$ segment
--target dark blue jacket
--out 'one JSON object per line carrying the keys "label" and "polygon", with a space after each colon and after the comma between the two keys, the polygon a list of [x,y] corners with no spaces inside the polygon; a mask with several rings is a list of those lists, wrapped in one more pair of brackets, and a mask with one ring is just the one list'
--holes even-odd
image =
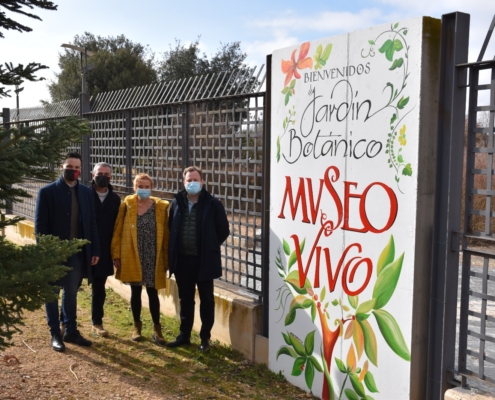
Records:
{"label": "dark blue jacket", "polygon": [[[229,225],[224,207],[220,201],[214,197],[203,188],[201,194],[198,199],[196,214],[196,224],[197,250],[201,261],[198,281],[220,278],[222,274],[222,268],[220,246],[226,239],[230,233],[229,229]],[[176,194],[170,208],[169,221],[169,249],[168,251],[170,276],[174,273],[177,267],[179,253],[181,221],[186,207],[183,200],[185,190]]]}
{"label": "dark blue jacket", "polygon": [[[35,219],[35,234],[52,235],[58,237],[63,240],[70,240],[71,208],[71,193],[62,176],[58,180],[44,187],[39,191],[36,204]],[[92,256],[99,256],[100,252],[94,205],[93,193],[92,189],[83,185],[78,182],[76,185],[76,191],[78,195],[79,207],[79,216],[80,238],[89,240],[92,243],[85,245],[82,249],[83,259],[87,268],[83,272],[83,276],[88,278],[89,282],[92,282],[92,275],[91,260]]]}
{"label": "dark blue jacket", "polygon": [[114,273],[113,261],[111,255],[111,245],[115,223],[121,202],[120,196],[114,192],[112,186],[108,185],[109,192],[103,202],[101,202],[96,190],[92,187],[94,202],[100,248],[100,257],[98,263],[93,268],[93,276],[98,277],[104,277],[113,275]]}

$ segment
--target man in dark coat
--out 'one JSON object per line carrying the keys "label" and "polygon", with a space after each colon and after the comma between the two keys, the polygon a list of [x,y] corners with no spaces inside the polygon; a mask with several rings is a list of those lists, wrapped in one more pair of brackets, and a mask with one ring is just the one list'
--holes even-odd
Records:
{"label": "man in dark coat", "polygon": [[100,247],[100,257],[98,262],[93,269],[92,296],[92,331],[98,335],[104,337],[108,336],[108,332],[103,328],[104,305],[106,296],[105,286],[107,277],[113,275],[114,271],[113,262],[111,255],[111,245],[115,221],[117,217],[121,201],[120,196],[114,193],[112,185],[110,183],[112,175],[111,165],[101,162],[94,166],[92,177],[93,177],[92,185],[94,202]]}
{"label": "man in dark coat", "polygon": [[[81,156],[77,153],[69,153],[63,162],[62,169],[62,175],[59,180],[44,187],[39,191],[36,204],[35,221],[35,230],[36,234],[56,236],[63,240],[68,240],[77,238],[86,239],[92,242],[83,247],[81,252],[75,254],[67,260],[66,265],[72,268],[64,277],[53,284],[63,288],[62,305],[64,317],[65,333],[62,340],[60,329],[60,323],[57,299],[45,304],[47,319],[51,335],[51,346],[55,351],[65,351],[64,342],[72,343],[82,346],[91,346],[92,342],[84,338],[77,329],[76,319],[77,301],[77,292],[83,277],[87,277],[89,282],[93,281],[91,265],[97,264],[99,257],[99,245],[94,206],[93,194],[91,189],[78,183],[78,179],[81,169]],[[59,294],[58,287],[54,293]]]}
{"label": "man in dark coat", "polygon": [[175,341],[168,343],[168,347],[174,347],[190,344],[190,336],[194,321],[195,301],[195,290],[197,285],[200,299],[200,316],[202,323],[200,334],[201,342],[200,351],[207,352],[210,348],[209,343],[214,322],[214,289],[213,280],[222,276],[222,271],[220,245],[225,241],[229,234],[229,225],[224,207],[220,201],[214,197],[203,187],[204,183],[201,170],[197,167],[189,167],[184,170],[183,176],[185,189],[176,194],[170,208],[169,225],[170,234],[169,241],[169,267],[170,275],[174,274],[178,288],[180,301],[180,332]]}

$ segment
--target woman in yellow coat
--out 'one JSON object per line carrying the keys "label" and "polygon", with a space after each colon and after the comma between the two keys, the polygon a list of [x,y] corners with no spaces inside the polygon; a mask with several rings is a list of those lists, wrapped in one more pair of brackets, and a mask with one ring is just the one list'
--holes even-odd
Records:
{"label": "woman in yellow coat", "polygon": [[114,229],[114,233],[112,241],[112,256],[116,270],[116,278],[131,286],[131,306],[134,322],[133,340],[137,341],[141,340],[142,323],[140,317],[142,305],[141,300],[142,286],[146,287],[149,300],[149,306],[154,325],[154,330],[152,338],[157,344],[165,344],[160,323],[160,304],[157,290],[166,287],[166,275],[168,268],[168,243],[169,237],[168,222],[169,202],[155,197],[150,196],[153,185],[151,177],[146,174],[138,174],[134,180],[134,195],[127,196],[120,207]]}

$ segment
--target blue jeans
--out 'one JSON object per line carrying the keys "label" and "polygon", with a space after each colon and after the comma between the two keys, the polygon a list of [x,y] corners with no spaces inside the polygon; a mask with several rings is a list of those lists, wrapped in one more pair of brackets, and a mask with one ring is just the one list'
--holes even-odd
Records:
{"label": "blue jeans", "polygon": [[[81,253],[76,253],[68,259],[66,265],[72,268],[66,275],[53,284],[53,285],[62,287],[63,291],[62,300],[62,311],[66,333],[74,333],[77,329],[76,319],[77,301],[77,293],[82,281],[82,274],[84,266]],[[49,303],[45,303],[46,314],[47,320],[51,335],[60,334],[60,322],[58,304],[58,297],[60,289],[55,287],[54,291],[57,296],[57,298]]]}

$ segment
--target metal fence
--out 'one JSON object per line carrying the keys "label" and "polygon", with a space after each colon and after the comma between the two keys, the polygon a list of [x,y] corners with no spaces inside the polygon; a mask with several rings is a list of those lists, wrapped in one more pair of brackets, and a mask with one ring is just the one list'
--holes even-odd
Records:
{"label": "metal fence", "polygon": [[[203,169],[206,188],[224,204],[230,225],[231,234],[222,247],[223,267],[223,280],[251,292],[261,300],[263,275],[262,266],[262,209],[264,178],[262,169],[265,95],[261,90],[265,77],[262,67],[257,73],[255,69],[215,74],[108,93],[101,93],[84,108],[79,99],[36,109],[10,110],[11,120],[31,124],[38,124],[47,119],[60,118],[62,110],[69,110],[68,105],[76,105],[90,111],[82,115],[90,121],[92,132],[87,145],[77,146],[83,156],[82,182],[88,185],[92,166],[101,161],[107,162],[113,166],[112,182],[117,192],[123,195],[132,192],[132,179],[137,173],[146,172],[154,178],[154,194],[170,200],[176,192],[182,188],[182,171],[186,166],[195,165]],[[37,191],[45,182],[26,179],[20,186],[34,197],[21,203],[13,204],[13,213],[33,219]],[[70,109],[65,115],[74,115],[74,110]],[[85,166],[85,158],[90,161]]]}
{"label": "metal fence", "polygon": [[[460,67],[469,69],[469,97],[465,177],[464,218],[464,228],[462,244],[463,256],[461,278],[458,371],[462,377],[462,385],[467,385],[467,378],[477,378],[495,385],[495,270],[495,202],[492,198],[495,194],[495,167],[494,162],[495,144],[494,140],[495,98],[495,59],[483,61],[485,51],[495,26],[495,16],[477,61]],[[480,104],[479,93],[488,93],[488,104]],[[488,118],[479,118],[482,112]],[[482,77],[483,70],[487,76]]]}
{"label": "metal fence", "polygon": [[[483,60],[486,49],[495,25],[494,17],[477,61],[468,64],[470,16],[462,13],[443,15],[442,24],[439,109],[440,113],[438,137],[437,172],[431,294],[428,381],[428,399],[441,399],[447,389],[453,386],[465,386],[472,385],[494,391],[486,385],[495,385],[495,272],[495,203],[492,199],[495,194],[494,134],[495,102],[495,59]],[[469,88],[468,118],[466,126],[465,112],[466,108],[467,88]],[[486,113],[487,118],[481,123],[480,113]],[[464,221],[461,227],[461,210],[464,214]],[[487,97],[488,104],[478,104]],[[478,96],[484,92],[489,96]]]}

